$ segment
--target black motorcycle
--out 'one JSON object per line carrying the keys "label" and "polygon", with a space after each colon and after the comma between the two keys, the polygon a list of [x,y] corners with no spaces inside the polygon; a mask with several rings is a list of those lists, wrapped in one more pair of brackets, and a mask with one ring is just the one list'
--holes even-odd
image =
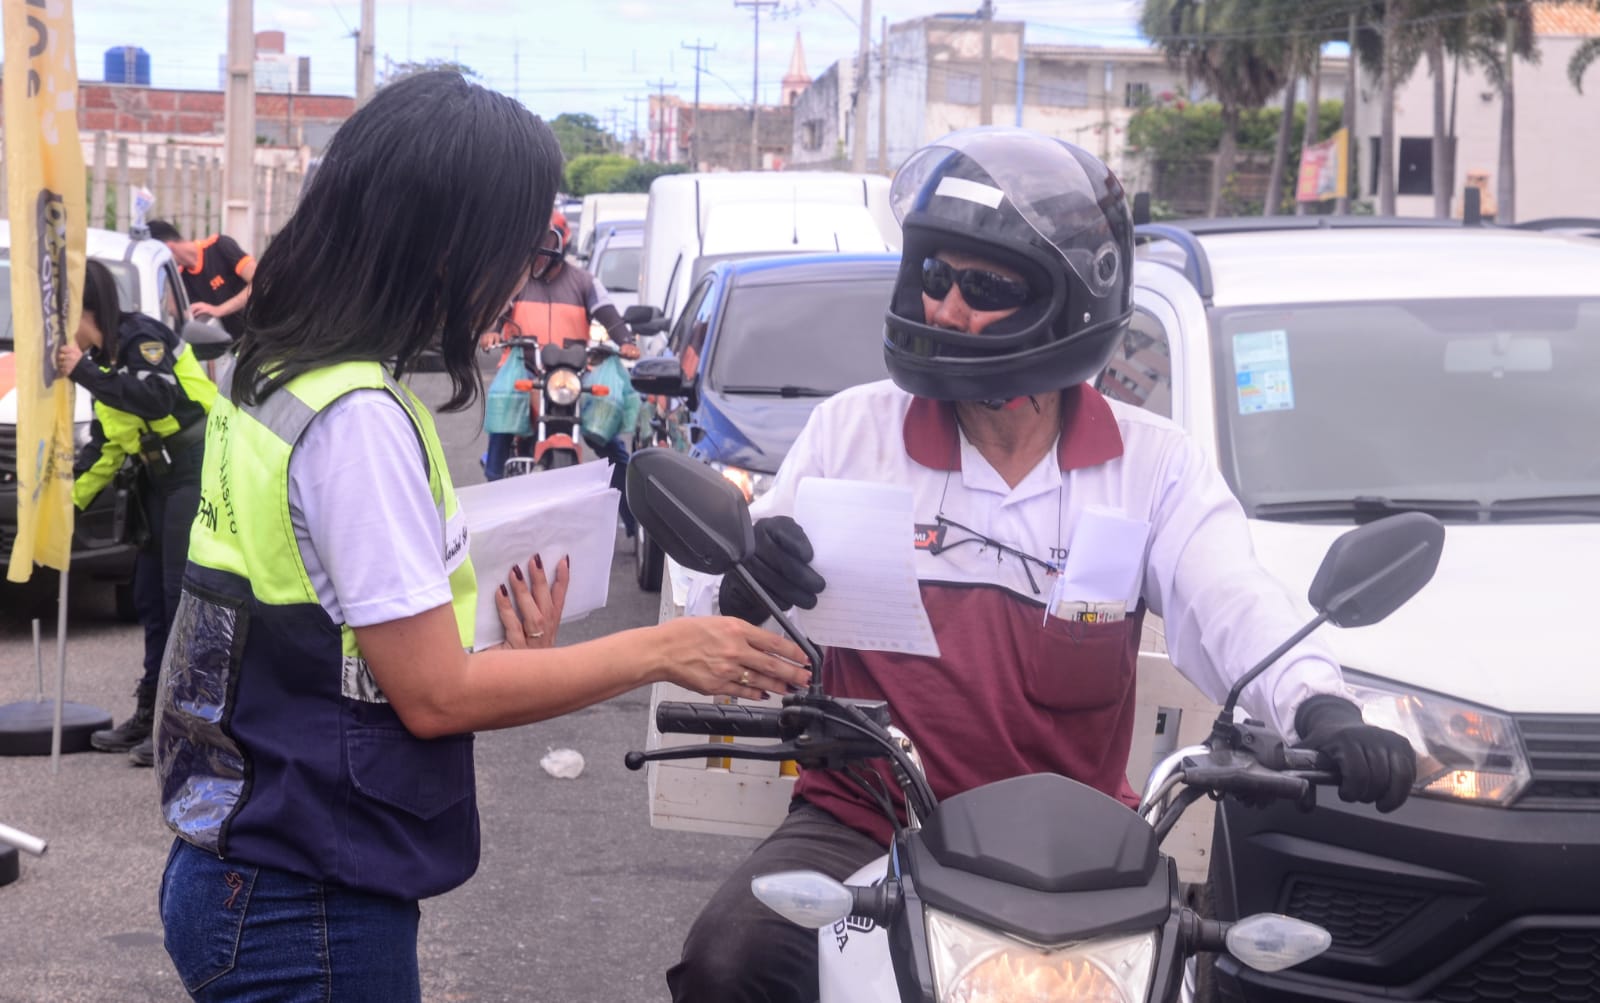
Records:
{"label": "black motorcycle", "polygon": [[[1337,785],[1338,777],[1315,751],[1292,748],[1259,722],[1235,720],[1234,707],[1246,685],[1324,621],[1345,627],[1376,623],[1398,608],[1432,578],[1445,530],[1422,512],[1398,515],[1359,527],[1333,542],[1308,593],[1317,615],[1235,684],[1207,742],[1172,754],[1154,770],[1138,812],[1083,784],[1052,774],[1025,775],[975,788],[939,802],[929,786],[910,740],[892,724],[885,702],[835,698],[822,690],[819,653],[768,597],[745,566],[755,547],[744,495],[709,467],[670,450],[648,449],[635,456],[627,477],[627,497],[642,525],[671,557],[697,573],[738,575],[812,660],[812,686],[786,696],[780,709],[704,703],[661,703],[656,714],[659,731],[776,740],[768,744],[715,744],[716,756],[802,763],[806,768],[839,770],[885,760],[906,804],[903,822],[883,799],[896,834],[886,859],[847,885],[813,871],[763,875],[751,881],[756,896],[791,921],[823,932],[818,979],[823,1002],[893,998],[928,1003],[1016,1000],[1154,1003],[1187,998],[1185,963],[1197,952],[1226,952],[1250,967],[1275,972],[1326,951],[1332,937],[1320,927],[1282,915],[1260,914],[1231,923],[1208,920],[1186,904],[1174,864],[1158,847],[1187,807],[1203,796],[1234,795],[1256,804],[1282,799],[1310,808],[1319,785]],[[692,746],[627,753],[626,766],[636,770],[651,760],[705,757],[709,749]]]}

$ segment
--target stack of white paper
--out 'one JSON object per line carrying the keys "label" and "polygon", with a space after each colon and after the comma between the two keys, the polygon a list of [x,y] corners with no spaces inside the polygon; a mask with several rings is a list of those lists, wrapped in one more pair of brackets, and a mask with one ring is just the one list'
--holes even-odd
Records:
{"label": "stack of white paper", "polygon": [[615,543],[620,493],[610,487],[610,463],[590,462],[567,468],[505,478],[495,482],[462,488],[456,491],[470,532],[470,553],[478,579],[478,602],[474,651],[503,642],[505,633],[493,598],[500,585],[507,582],[513,564],[524,565],[538,552],[548,576],[553,576],[559,560],[571,556],[571,576],[561,622],[571,622],[606,604]]}

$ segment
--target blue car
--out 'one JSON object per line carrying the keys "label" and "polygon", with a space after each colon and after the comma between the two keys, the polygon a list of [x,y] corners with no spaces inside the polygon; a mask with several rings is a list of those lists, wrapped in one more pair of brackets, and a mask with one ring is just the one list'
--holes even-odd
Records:
{"label": "blue car", "polygon": [[[667,357],[639,360],[632,381],[641,394],[655,396],[657,418],[646,445],[670,443],[713,465],[752,499],[764,492],[815,405],[847,387],[888,378],[882,348],[884,319],[900,260],[897,254],[804,254],[718,262],[695,283],[670,333]],[[664,556],[640,528],[636,543],[636,572],[641,589],[659,589]]]}

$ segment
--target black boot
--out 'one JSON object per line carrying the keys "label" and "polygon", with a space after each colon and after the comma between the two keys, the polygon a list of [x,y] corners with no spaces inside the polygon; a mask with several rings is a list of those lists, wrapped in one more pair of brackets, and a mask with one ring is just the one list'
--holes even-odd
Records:
{"label": "black boot", "polygon": [[90,735],[90,744],[97,750],[107,752],[128,752],[151,736],[153,727],[154,693],[142,693],[137,694],[137,703],[134,715],[114,728],[96,731]]}
{"label": "black boot", "polygon": [[148,737],[132,748],[129,754],[130,760],[133,765],[141,767],[153,767],[154,761],[153,737]]}

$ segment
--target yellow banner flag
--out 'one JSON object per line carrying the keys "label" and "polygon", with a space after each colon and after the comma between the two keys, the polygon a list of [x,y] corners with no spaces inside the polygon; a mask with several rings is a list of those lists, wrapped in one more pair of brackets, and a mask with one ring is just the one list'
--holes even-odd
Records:
{"label": "yellow banner flag", "polygon": [[4,0],[4,154],[8,194],[11,302],[15,356],[13,362],[17,416],[17,531],[6,576],[12,581],[28,581],[35,563],[65,570],[70,559],[73,524],[73,385],[55,372],[56,346],[74,336],[80,315],[86,235],[85,167],[77,127],[78,85],[71,0]]}

